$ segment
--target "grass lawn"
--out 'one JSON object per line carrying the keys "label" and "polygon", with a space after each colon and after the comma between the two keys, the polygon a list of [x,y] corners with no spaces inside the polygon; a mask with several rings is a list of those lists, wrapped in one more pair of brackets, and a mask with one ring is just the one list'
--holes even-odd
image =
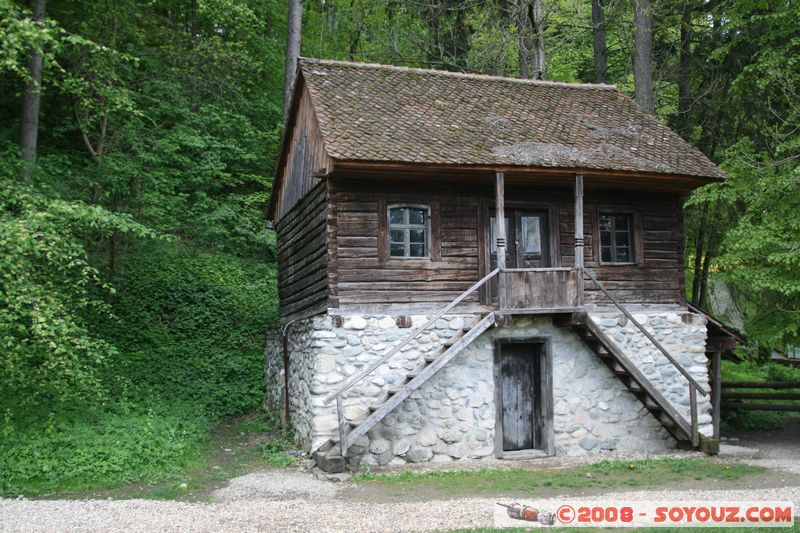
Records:
{"label": "grass lawn", "polygon": [[450,497],[524,495],[529,498],[551,496],[557,491],[592,489],[602,490],[653,487],[678,484],[682,482],[713,481],[736,481],[744,477],[763,473],[767,469],[743,464],[728,464],[707,458],[665,458],[633,461],[609,461],[563,469],[539,469],[517,468],[508,469],[488,468],[471,471],[446,471],[389,473],[385,474],[365,473],[355,475],[354,480],[363,486],[383,491],[390,490],[398,496],[404,493],[446,494]]}
{"label": "grass lawn", "polygon": [[288,452],[294,447],[293,443],[281,429],[276,417],[266,413],[258,412],[225,421],[214,429],[207,445],[193,456],[180,474],[164,481],[149,483],[136,483],[124,484],[108,490],[52,493],[41,495],[46,498],[102,499],[106,498],[121,499],[137,498],[188,501],[207,501],[214,490],[222,487],[232,478],[261,469],[293,467],[296,463],[296,458]]}

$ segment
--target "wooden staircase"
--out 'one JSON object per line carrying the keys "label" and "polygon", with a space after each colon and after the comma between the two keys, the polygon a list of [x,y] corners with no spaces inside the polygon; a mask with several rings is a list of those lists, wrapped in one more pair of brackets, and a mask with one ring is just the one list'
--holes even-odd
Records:
{"label": "wooden staircase", "polygon": [[[327,472],[343,472],[346,466],[347,448],[363,436],[404,400],[419,388],[486,330],[494,326],[496,318],[493,312],[467,325],[454,337],[443,342],[438,353],[427,356],[419,366],[407,374],[403,383],[388,391],[385,399],[369,406],[369,415],[362,420],[347,423],[339,411],[340,436],[334,436],[314,452],[313,456],[318,467]],[[341,435],[345,436],[346,442],[342,446]],[[349,428],[341,426],[347,424]]]}
{"label": "wooden staircase", "polygon": [[626,386],[631,393],[640,401],[676,440],[679,448],[693,449],[698,447],[697,437],[693,430],[693,425],[686,420],[605,333],[586,313],[575,313],[567,315],[555,315],[554,324],[560,327],[569,327],[578,335]]}

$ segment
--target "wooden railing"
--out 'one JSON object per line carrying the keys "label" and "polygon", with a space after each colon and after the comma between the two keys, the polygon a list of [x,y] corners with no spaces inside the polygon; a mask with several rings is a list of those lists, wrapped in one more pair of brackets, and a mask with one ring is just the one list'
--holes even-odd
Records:
{"label": "wooden railing", "polygon": [[324,400],[324,405],[328,405],[331,401],[336,400],[340,442],[343,456],[345,455],[347,443],[346,424],[343,415],[342,400],[343,394],[383,364],[426,330],[432,326],[443,316],[500,273],[499,267],[488,274],[457,297],[424,324],[410,334],[380,358],[372,363],[355,375],[336,391]]}
{"label": "wooden railing", "polygon": [[518,311],[555,312],[578,309],[582,306],[582,292],[580,288],[580,273],[578,269],[567,267],[555,268],[507,269],[500,272],[499,277],[498,301],[500,311]]}
{"label": "wooden railing", "polygon": [[[800,382],[745,382],[723,381],[721,385],[721,391],[722,407],[728,410],[790,411],[800,411]],[[740,400],[751,400],[746,403]],[[776,393],[776,389],[784,391]],[[790,389],[794,391],[785,392]],[[754,402],[752,400],[763,400]],[[779,403],[778,399],[784,401]],[[742,392],[742,389],[749,389]],[[793,403],[784,403],[788,401]]]}
{"label": "wooden railing", "polygon": [[691,437],[693,446],[699,446],[698,413],[696,392],[704,396],[709,394],[681,364],[654,338],[650,332],[645,329],[624,306],[615,299],[591,271],[584,268],[582,270],[589,278],[601,291],[624,315],[666,358],[687,380],[689,385],[690,414],[691,420]]}

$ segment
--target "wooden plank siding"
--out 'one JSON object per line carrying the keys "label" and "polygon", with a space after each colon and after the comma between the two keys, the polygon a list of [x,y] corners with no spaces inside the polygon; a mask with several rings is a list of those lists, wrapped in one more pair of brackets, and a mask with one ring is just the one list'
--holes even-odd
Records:
{"label": "wooden plank siding", "polygon": [[293,113],[287,140],[287,152],[281,160],[283,166],[279,169],[278,182],[282,183],[276,194],[275,222],[277,222],[291,210],[320,180],[318,175],[325,174],[331,169],[333,164],[325,149],[323,140],[308,90],[301,78],[298,82],[299,97],[295,99]]}
{"label": "wooden plank siding", "polygon": [[[335,211],[336,237],[330,244],[336,257],[331,276],[331,305],[343,308],[353,308],[418,304],[445,304],[453,299],[479,279],[478,237],[479,229],[476,217],[480,203],[477,198],[425,195],[421,197],[397,192],[371,192],[336,186],[331,189],[332,210]],[[431,206],[431,220],[430,257],[422,259],[391,258],[388,254],[387,239],[387,205],[405,203],[421,203]],[[476,295],[467,302],[478,303]]]}
{"label": "wooden plank siding", "polygon": [[[386,311],[440,306],[450,301],[488,272],[487,221],[494,209],[493,192],[487,187],[468,188],[451,184],[428,185],[418,181],[405,185],[372,181],[331,180],[328,242],[330,306],[349,311],[364,309]],[[621,302],[651,304],[684,304],[683,279],[683,229],[682,200],[680,195],[605,191],[586,188],[584,207],[585,263]],[[553,267],[574,265],[574,201],[572,191],[567,189],[507,187],[507,208],[546,208],[550,210],[557,253],[553,254]],[[386,224],[386,206],[394,203],[425,204],[431,207],[431,257],[423,259],[388,258]],[[599,262],[598,216],[603,212],[631,214],[634,224],[635,265],[604,265]],[[591,282],[586,282],[585,303],[608,304]],[[468,301],[473,308],[481,305],[477,297]]]}
{"label": "wooden plank siding", "polygon": [[280,300],[280,316],[285,320],[311,316],[326,311],[329,282],[328,275],[328,211],[327,184],[323,180],[314,187],[281,219],[276,228],[278,245],[278,285]]}

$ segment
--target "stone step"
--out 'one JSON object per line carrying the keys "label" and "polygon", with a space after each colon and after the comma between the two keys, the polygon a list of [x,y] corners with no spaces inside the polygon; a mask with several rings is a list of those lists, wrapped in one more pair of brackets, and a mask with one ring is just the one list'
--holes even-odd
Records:
{"label": "stone step", "polygon": [[336,452],[331,451],[325,452],[314,452],[313,457],[318,467],[322,470],[329,473],[341,473],[345,471],[346,466],[346,462],[344,458]]}

